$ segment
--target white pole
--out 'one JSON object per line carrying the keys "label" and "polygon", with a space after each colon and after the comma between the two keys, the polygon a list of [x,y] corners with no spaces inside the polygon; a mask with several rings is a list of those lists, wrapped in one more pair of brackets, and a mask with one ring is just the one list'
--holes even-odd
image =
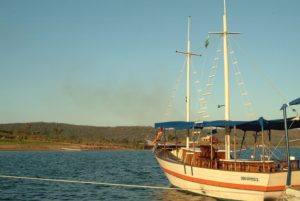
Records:
{"label": "white pole", "polygon": [[[223,37],[224,65],[224,86],[225,106],[225,120],[228,121],[230,120],[230,102],[229,83],[229,75],[228,70],[229,72],[228,57],[227,37],[227,27],[226,8],[226,0],[224,0],[224,6],[223,25]],[[226,160],[230,160],[230,133],[226,133],[225,136],[225,153]],[[227,130],[226,128],[226,132],[230,132]]]}
{"label": "white pole", "polygon": [[227,28],[226,9],[226,0],[224,0],[224,6],[223,25],[223,31],[224,55],[224,80],[225,104],[225,120],[230,120],[230,102],[229,85],[229,75],[228,71],[229,67],[228,62],[228,56],[227,37]]}
{"label": "white pole", "polygon": [[190,51],[190,15],[188,18],[188,33],[187,50],[187,87],[186,91],[187,89],[186,100],[186,121],[189,122],[190,120],[190,56],[191,58]]}
{"label": "white pole", "polygon": [[[187,79],[186,100],[186,121],[189,122],[190,120],[190,55],[191,57],[190,52],[190,15],[188,18],[188,33],[187,50]],[[189,148],[189,132],[186,139],[186,147]]]}

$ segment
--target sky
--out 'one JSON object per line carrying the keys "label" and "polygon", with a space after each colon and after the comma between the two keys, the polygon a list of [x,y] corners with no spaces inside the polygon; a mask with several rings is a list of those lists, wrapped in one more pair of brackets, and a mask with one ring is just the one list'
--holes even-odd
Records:
{"label": "sky", "polygon": [[[218,48],[222,49],[222,37],[209,35],[209,46],[205,49],[204,44],[208,36],[208,32],[222,31],[223,0],[71,0],[0,0],[0,123],[33,122],[52,122],[99,126],[151,126],[156,122],[174,120],[185,120],[185,55],[175,54],[176,50],[186,51],[187,31],[187,18],[191,15],[191,50],[203,55],[199,57],[192,57],[191,93],[192,121],[201,121],[199,98],[207,82],[211,67],[216,62],[215,58],[219,58],[218,69],[211,95],[209,99],[210,120],[223,118],[224,109],[216,106],[224,104],[222,55],[216,56]],[[237,63],[242,74],[245,90],[256,114],[254,118],[262,116],[268,119],[281,118],[281,105],[300,96],[299,86],[300,64],[300,0],[294,0],[243,0],[227,0],[228,31],[242,33],[238,35],[233,35],[229,37],[230,49],[234,53],[230,62],[231,119],[242,120],[246,119],[242,101],[235,83],[236,78],[233,70],[233,62]],[[295,114],[289,110],[289,115]]]}

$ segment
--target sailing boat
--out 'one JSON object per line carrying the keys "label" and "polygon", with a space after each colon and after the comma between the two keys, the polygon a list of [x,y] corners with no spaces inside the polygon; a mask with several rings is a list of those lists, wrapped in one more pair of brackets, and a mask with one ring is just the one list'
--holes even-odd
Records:
{"label": "sailing boat", "polygon": [[[186,121],[167,122],[155,123],[155,127],[158,131],[158,138],[162,139],[171,130],[187,130],[186,146],[170,145],[169,147],[166,142],[162,142],[156,146],[155,152],[155,156],[161,168],[172,185],[194,193],[218,198],[236,200],[274,200],[283,195],[288,186],[300,187],[300,160],[290,160],[290,154],[286,159],[274,160],[269,153],[265,154],[266,147],[265,142],[266,134],[271,135],[271,130],[285,130],[285,128],[300,128],[300,122],[292,118],[287,118],[276,120],[265,120],[263,117],[253,121],[230,121],[230,103],[227,46],[227,35],[236,33],[227,32],[226,7],[226,0],[224,0],[223,32],[219,33],[211,33],[223,35],[224,58],[225,114],[224,120],[212,121],[208,121],[200,123],[190,121],[189,66],[190,58],[191,54],[190,49],[190,41],[188,36],[187,55],[187,95],[186,104],[187,112]],[[248,158],[238,158],[236,152],[236,140],[237,130],[242,130],[245,138],[246,133],[250,131],[261,137],[262,145],[261,157],[256,157],[255,154]],[[190,132],[200,132],[205,129],[210,129],[211,136],[206,143],[194,143],[190,148]],[[219,150],[213,139],[212,132],[212,128],[222,128],[225,132],[225,150]],[[287,154],[289,152],[289,139],[286,131]],[[233,150],[233,156],[231,147],[232,141],[230,138],[232,133],[234,135]],[[283,107],[284,112],[287,107]],[[296,103],[300,103],[299,99]]]}

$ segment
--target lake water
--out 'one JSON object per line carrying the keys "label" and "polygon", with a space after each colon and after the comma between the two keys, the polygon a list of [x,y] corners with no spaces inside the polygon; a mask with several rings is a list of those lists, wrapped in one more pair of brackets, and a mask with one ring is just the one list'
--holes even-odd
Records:
{"label": "lake water", "polygon": [[[33,177],[61,179],[102,182],[143,185],[169,187],[169,183],[158,165],[151,151],[84,151],[78,152],[56,151],[14,151],[8,152],[0,152],[0,175],[9,175]],[[200,200],[215,200],[213,199],[174,190],[145,189],[103,186],[88,184],[65,183],[46,181],[11,179],[0,178],[0,200],[79,200],[104,200],[115,201],[122,200],[139,201],[143,200],[148,201],[156,200],[160,201],[176,201],[189,200],[193,201]]]}
{"label": "lake water", "polygon": [[[34,177],[60,179],[114,183],[169,187],[169,183],[155,160],[151,151],[84,151],[78,152],[56,151],[5,151],[0,153],[0,175],[8,175]],[[115,201],[122,200],[138,201],[142,200],[149,201],[180,201],[185,200],[196,201],[200,200],[215,201],[215,199],[187,193],[175,190],[148,189],[105,186],[89,184],[71,183],[67,183],[48,181],[43,181],[0,178],[0,200],[85,200],[104,200]],[[300,149],[293,149],[293,154],[300,158]]]}

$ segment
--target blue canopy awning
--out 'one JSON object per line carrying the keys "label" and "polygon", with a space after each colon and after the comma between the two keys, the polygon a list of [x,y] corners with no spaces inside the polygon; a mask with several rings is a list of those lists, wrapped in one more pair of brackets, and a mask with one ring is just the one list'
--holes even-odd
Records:
{"label": "blue canopy awning", "polygon": [[290,102],[289,101],[289,105],[295,105],[300,104],[300,98],[298,98],[294,100]]}
{"label": "blue canopy awning", "polygon": [[194,127],[195,122],[176,121],[172,121],[170,122],[165,122],[155,123],[155,128],[174,129],[177,130],[190,129]]}
{"label": "blue canopy awning", "polygon": [[245,131],[261,131],[263,127],[265,129],[268,123],[268,121],[262,118],[262,117],[257,120],[253,121],[227,121],[223,120],[211,121],[204,121],[203,123],[199,123],[195,125],[195,129],[196,128],[215,127],[224,128],[228,127],[232,129],[234,126],[238,129]]}
{"label": "blue canopy awning", "polygon": [[[227,121],[223,120],[213,121],[207,121],[209,122],[204,121],[203,123],[196,123],[195,128],[216,127],[227,128],[225,127],[233,128],[235,125],[237,129],[239,129],[245,131],[254,131],[258,132],[262,130],[262,129],[267,130],[284,130],[284,121],[283,119],[273,120],[267,120],[261,117],[257,120],[253,121]],[[294,118],[291,118],[287,119],[287,124],[290,130],[291,129],[296,128],[300,128],[300,121],[295,121]]]}
{"label": "blue canopy awning", "polygon": [[[262,117],[258,119],[253,121],[227,121],[223,120],[209,121],[205,121],[201,123],[190,122],[178,121],[167,122],[155,123],[155,128],[160,128],[171,129],[180,130],[187,129],[196,128],[200,129],[208,127],[215,127],[224,128],[228,127],[232,129],[235,125],[237,129],[239,129],[245,131],[254,131],[258,132],[262,130],[262,129],[267,130],[284,130],[284,121],[283,119],[271,120],[267,120]],[[287,125],[289,129],[298,128],[300,128],[300,121],[295,121],[294,118],[288,118],[287,121]]]}
{"label": "blue canopy awning", "polygon": [[300,104],[300,98],[298,98],[294,100],[289,102],[290,103],[287,103],[283,104],[281,108],[280,109],[280,110],[284,110],[282,109],[289,107],[287,106],[296,105]]}

